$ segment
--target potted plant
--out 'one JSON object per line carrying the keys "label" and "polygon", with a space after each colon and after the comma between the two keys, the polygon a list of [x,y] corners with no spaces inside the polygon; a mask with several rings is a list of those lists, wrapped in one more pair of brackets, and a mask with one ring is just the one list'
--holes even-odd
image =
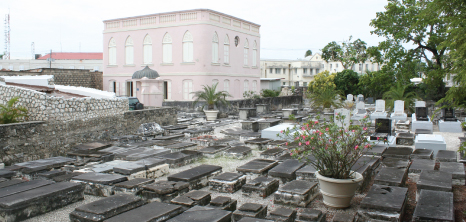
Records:
{"label": "potted plant", "polygon": [[[323,202],[328,206],[336,208],[345,208],[350,206],[350,202],[363,177],[360,173],[353,171],[352,168],[363,154],[370,150],[372,146],[369,142],[368,137],[369,134],[368,127],[370,123],[367,116],[361,120],[361,125],[352,125],[350,129],[347,129],[343,126],[338,126],[336,122],[332,121],[321,121],[318,115],[315,120],[311,120],[304,124],[281,132],[281,136],[293,141],[298,146],[291,151],[292,157],[305,161],[314,166],[317,171],[316,176],[319,182],[321,192],[323,196]],[[335,121],[342,122],[348,117],[335,112]]]}
{"label": "potted plant", "polygon": [[[217,115],[219,111],[220,110],[215,110],[215,105],[224,104],[224,105],[228,105],[229,104],[227,100],[226,101],[226,97],[231,97],[231,96],[228,92],[224,91],[218,91],[218,93],[216,89],[218,84],[217,82],[215,85],[209,86],[202,85],[203,89],[203,90],[198,91],[194,92],[193,91],[195,100],[194,99],[193,106],[194,106],[200,101],[205,101],[208,109],[204,109],[205,115],[206,113],[206,118],[208,121],[217,119]],[[205,106],[202,107],[205,108]]]}

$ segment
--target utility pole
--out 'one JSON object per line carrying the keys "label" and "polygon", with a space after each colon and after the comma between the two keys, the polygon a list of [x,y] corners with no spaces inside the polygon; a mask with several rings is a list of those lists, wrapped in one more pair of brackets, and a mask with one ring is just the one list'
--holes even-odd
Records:
{"label": "utility pole", "polygon": [[291,64],[288,65],[289,75],[289,85],[291,88]]}
{"label": "utility pole", "polygon": [[8,13],[6,16],[5,14],[5,19],[4,24],[5,28],[4,32],[5,36],[5,46],[3,59],[8,60],[10,59],[10,24],[10,16]]}
{"label": "utility pole", "polygon": [[50,50],[49,63],[49,68],[51,68],[52,58],[52,50]]}
{"label": "utility pole", "polygon": [[265,73],[263,74],[265,74],[265,78],[267,78],[267,63],[263,63],[265,64],[264,69]]}

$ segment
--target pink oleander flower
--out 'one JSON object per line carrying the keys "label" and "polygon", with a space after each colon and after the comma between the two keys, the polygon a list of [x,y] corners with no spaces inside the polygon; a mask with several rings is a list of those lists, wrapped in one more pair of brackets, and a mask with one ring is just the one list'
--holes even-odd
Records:
{"label": "pink oleander flower", "polygon": [[356,130],[352,130],[353,134],[355,131]]}
{"label": "pink oleander flower", "polygon": [[288,146],[288,142],[286,142],[285,145]]}
{"label": "pink oleander flower", "polygon": [[316,120],[314,123],[317,124],[320,122]]}
{"label": "pink oleander flower", "polygon": [[364,127],[363,130],[367,130],[367,127]]}
{"label": "pink oleander flower", "polygon": [[324,133],[320,132],[319,135],[320,136]]}
{"label": "pink oleander flower", "polygon": [[310,141],[306,141],[305,143],[306,145],[310,145]]}
{"label": "pink oleander flower", "polygon": [[295,138],[295,140],[299,140],[300,137],[299,136]]}
{"label": "pink oleander flower", "polygon": [[311,137],[311,140],[315,138],[313,137]]}
{"label": "pink oleander flower", "polygon": [[306,135],[303,135],[302,138],[305,139],[306,137]]}
{"label": "pink oleander flower", "polygon": [[329,139],[329,142],[332,142],[332,139]]}
{"label": "pink oleander flower", "polygon": [[305,130],[305,128],[303,127],[300,128],[303,130]]}
{"label": "pink oleander flower", "polygon": [[359,146],[357,144],[355,147],[355,150],[357,150]]}
{"label": "pink oleander flower", "polygon": [[300,146],[303,144],[300,142],[297,144]]}
{"label": "pink oleander flower", "polygon": [[379,140],[381,138],[378,137],[375,139]]}
{"label": "pink oleander flower", "polygon": [[324,130],[328,131],[330,129],[328,127]]}
{"label": "pink oleander flower", "polygon": [[290,156],[294,155],[292,154],[294,153],[290,153]]}
{"label": "pink oleander flower", "polygon": [[283,130],[282,130],[279,132],[283,133]]}
{"label": "pink oleander flower", "polygon": [[345,129],[345,132],[348,132],[348,129]]}

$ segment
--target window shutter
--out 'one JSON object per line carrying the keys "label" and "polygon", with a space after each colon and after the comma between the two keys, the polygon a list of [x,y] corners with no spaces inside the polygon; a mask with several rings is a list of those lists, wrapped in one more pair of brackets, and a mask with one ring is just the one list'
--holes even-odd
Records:
{"label": "window shutter", "polygon": [[115,81],[111,81],[110,80],[109,85],[108,91],[110,92],[114,92],[114,84],[113,86],[114,82]]}
{"label": "window shutter", "polygon": [[188,95],[190,100],[194,99],[193,98],[193,94],[191,93],[192,91],[192,81],[190,81],[188,82],[189,86],[188,84],[189,89],[188,90],[189,94]]}
{"label": "window shutter", "polygon": [[170,100],[171,100],[171,81],[168,81],[167,84],[167,99]]}
{"label": "window shutter", "polygon": [[116,84],[116,96],[120,96],[120,83],[118,82],[116,82],[115,86]]}

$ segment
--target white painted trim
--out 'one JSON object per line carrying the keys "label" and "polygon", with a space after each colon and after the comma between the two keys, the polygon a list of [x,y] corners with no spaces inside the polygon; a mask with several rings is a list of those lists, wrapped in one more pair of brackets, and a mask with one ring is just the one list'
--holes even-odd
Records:
{"label": "white painted trim", "polygon": [[[200,72],[196,72],[194,73],[168,73],[160,74],[159,72],[161,78],[165,77],[166,78],[172,76],[224,76],[241,77],[260,78],[260,73],[256,74],[257,76],[258,77],[252,76],[255,74],[243,74],[223,73],[214,73]],[[127,81],[131,81],[132,73],[126,73],[122,74],[103,74],[104,77],[127,77],[130,79]]]}

